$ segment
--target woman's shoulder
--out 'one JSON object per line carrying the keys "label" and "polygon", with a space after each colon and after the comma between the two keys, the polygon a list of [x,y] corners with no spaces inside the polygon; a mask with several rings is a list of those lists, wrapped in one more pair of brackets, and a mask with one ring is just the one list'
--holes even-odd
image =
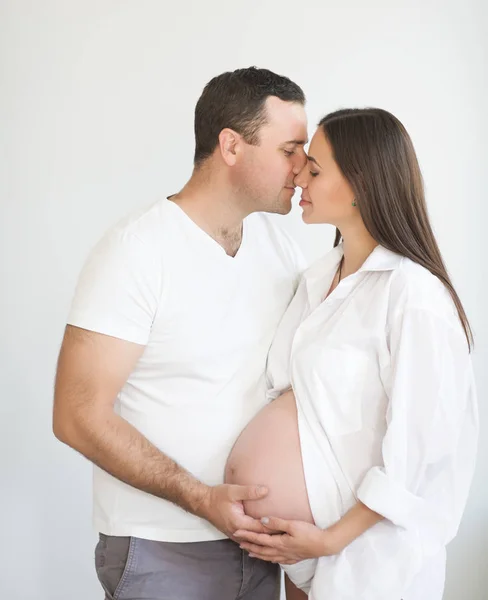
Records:
{"label": "woman's shoulder", "polygon": [[392,275],[390,289],[390,308],[403,311],[410,310],[428,311],[441,318],[458,320],[457,310],[451,295],[446,285],[440,278],[425,267],[408,258],[404,257]]}
{"label": "woman's shoulder", "polygon": [[342,246],[336,246],[320,257],[312,262],[308,268],[303,273],[304,278],[310,278],[318,276],[326,277],[330,270],[336,269],[343,253]]}

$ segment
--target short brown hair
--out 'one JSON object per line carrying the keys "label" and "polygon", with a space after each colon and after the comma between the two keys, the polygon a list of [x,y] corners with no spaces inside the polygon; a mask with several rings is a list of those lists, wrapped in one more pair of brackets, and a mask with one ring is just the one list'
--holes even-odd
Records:
{"label": "short brown hair", "polygon": [[286,77],[278,75],[266,69],[252,67],[224,73],[213,78],[205,87],[196,105],[194,126],[195,134],[195,145],[194,165],[198,166],[213,153],[217,145],[220,132],[225,128],[230,128],[242,135],[247,143],[255,145],[259,143],[259,130],[266,122],[265,102],[268,97],[275,96],[284,101],[305,104],[305,95],[298,85]]}

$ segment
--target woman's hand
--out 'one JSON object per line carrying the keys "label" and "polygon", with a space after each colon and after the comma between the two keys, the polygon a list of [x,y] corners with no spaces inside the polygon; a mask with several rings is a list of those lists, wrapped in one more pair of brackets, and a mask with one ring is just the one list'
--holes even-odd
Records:
{"label": "woman's hand", "polygon": [[327,530],[323,530],[309,523],[300,521],[291,521],[275,518],[261,520],[270,533],[266,534],[240,530],[235,533],[234,538],[240,543],[240,547],[248,551],[252,556],[266,561],[288,565],[293,564],[306,559],[332,555],[337,553],[342,549],[337,546],[334,535]]}

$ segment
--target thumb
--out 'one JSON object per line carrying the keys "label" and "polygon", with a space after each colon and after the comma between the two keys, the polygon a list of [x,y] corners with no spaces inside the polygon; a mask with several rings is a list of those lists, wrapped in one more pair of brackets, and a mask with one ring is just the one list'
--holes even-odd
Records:
{"label": "thumb", "polygon": [[268,494],[267,488],[263,486],[242,486],[236,485],[231,487],[231,498],[233,501],[254,500],[260,499],[264,497]]}
{"label": "thumb", "polygon": [[283,519],[272,517],[265,517],[261,519],[261,522],[266,528],[276,532],[281,532],[290,533],[291,526],[291,522]]}

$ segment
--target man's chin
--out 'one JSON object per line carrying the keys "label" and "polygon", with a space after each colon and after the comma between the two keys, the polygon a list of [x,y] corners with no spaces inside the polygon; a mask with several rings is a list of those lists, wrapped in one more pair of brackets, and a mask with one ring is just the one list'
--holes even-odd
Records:
{"label": "man's chin", "polygon": [[274,202],[262,203],[261,207],[257,209],[259,212],[263,212],[271,214],[285,215],[289,214],[292,208],[292,203],[291,198],[286,198],[278,197]]}
{"label": "man's chin", "polygon": [[286,215],[290,213],[292,209],[292,205],[291,198],[289,199],[285,199],[287,200],[280,199],[276,204],[269,212],[276,213],[274,214]]}
{"label": "man's chin", "polygon": [[289,206],[281,206],[278,210],[274,211],[277,213],[275,214],[285,215],[289,214],[291,212],[292,206],[290,202]]}

